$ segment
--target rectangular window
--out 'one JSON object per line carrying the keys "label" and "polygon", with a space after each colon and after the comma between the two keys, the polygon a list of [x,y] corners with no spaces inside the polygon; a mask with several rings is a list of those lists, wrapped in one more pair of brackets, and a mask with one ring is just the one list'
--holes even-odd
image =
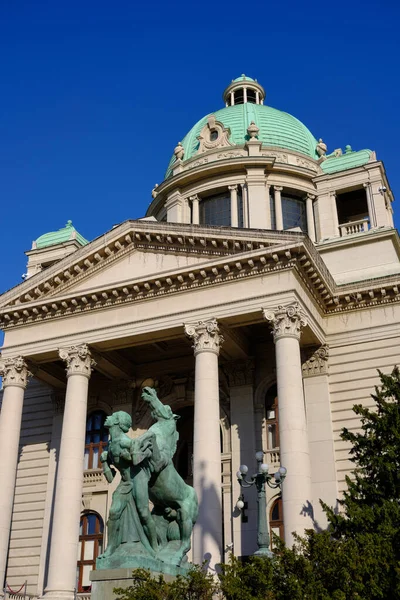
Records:
{"label": "rectangular window", "polygon": [[231,208],[230,203],[231,203],[229,190],[225,191],[227,192],[205,198],[200,200],[200,220],[201,224],[219,226],[231,226]]}
{"label": "rectangular window", "polygon": [[291,229],[296,227],[300,228],[303,232],[307,232],[307,228],[306,205],[303,199],[287,196],[282,196],[282,205],[283,223],[284,229]]}

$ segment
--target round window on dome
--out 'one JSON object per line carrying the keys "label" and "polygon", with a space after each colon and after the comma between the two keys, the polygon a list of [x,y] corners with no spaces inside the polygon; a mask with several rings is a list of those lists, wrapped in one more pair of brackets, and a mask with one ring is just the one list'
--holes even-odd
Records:
{"label": "round window on dome", "polygon": [[217,140],[219,136],[218,131],[214,129],[210,131],[210,141],[213,142]]}

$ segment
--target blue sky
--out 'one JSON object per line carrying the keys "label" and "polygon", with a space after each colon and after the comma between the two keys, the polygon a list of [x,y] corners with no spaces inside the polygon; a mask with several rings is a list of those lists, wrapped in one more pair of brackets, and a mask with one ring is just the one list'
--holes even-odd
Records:
{"label": "blue sky", "polygon": [[400,193],[399,147],[400,133],[399,35],[398,30],[400,11],[397,2],[293,2],[212,2],[205,0],[200,3],[69,0],[55,2],[4,0],[0,3],[0,221],[0,293],[19,282],[27,264],[24,252],[39,235],[60,228],[70,219],[85,238],[92,239],[125,219],[143,216],[151,199],[151,187],[161,182],[174,146],[200,117],[223,106],[221,94],[228,83],[243,72],[258,79],[267,91],[266,103],[296,116],[328,144],[328,151],[351,143],[353,149],[370,148],[384,161],[394,194]]}

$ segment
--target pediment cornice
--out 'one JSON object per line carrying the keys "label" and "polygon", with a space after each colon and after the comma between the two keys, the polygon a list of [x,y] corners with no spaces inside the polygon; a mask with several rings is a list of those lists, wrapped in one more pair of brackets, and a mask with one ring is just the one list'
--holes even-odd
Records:
{"label": "pediment cornice", "polygon": [[[198,227],[146,222],[128,221],[104,235],[52,267],[6,293],[0,299],[0,325],[3,329],[32,323],[154,298],[169,294],[181,293],[198,288],[293,269],[307,290],[322,314],[347,311],[400,301],[400,276],[390,276],[355,284],[336,285],[324,262],[306,235],[297,233]],[[71,289],[73,285],[112,263],[134,249],[153,250],[164,252],[195,253],[205,260],[181,268],[122,281],[105,287],[99,286],[77,291]]]}
{"label": "pediment cornice", "polygon": [[[67,293],[55,297],[49,296],[32,301],[5,307],[0,310],[0,322],[3,328],[76,314],[144,300],[171,294],[180,293],[206,286],[222,284],[241,279],[274,273],[287,269],[295,269],[322,312],[328,298],[332,297],[332,278],[307,239],[303,239],[301,243],[284,244],[273,246],[255,248],[235,254],[223,254],[206,258],[204,262],[169,271],[114,284],[110,287]],[[325,275],[313,268],[311,273],[310,267],[314,262],[315,258],[325,270]]]}
{"label": "pediment cornice", "polygon": [[0,296],[0,308],[26,304],[64,293],[79,281],[108,266],[116,260],[135,249],[203,256],[205,257],[224,256],[250,250],[282,244],[286,241],[301,240],[306,236],[298,233],[251,230],[243,230],[226,227],[207,227],[146,221],[126,221],[47,269],[37,274]]}

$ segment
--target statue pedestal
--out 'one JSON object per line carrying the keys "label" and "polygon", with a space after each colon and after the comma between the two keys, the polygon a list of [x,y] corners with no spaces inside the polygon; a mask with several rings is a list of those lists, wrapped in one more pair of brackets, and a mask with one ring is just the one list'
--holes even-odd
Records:
{"label": "statue pedestal", "polygon": [[115,588],[126,588],[132,585],[132,571],[137,568],[148,568],[154,577],[158,577],[159,573],[163,575],[166,581],[171,581],[179,574],[183,576],[186,575],[191,566],[189,562],[186,567],[181,567],[168,564],[158,560],[149,558],[149,564],[145,564],[142,557],[140,563],[129,568],[107,569],[98,569],[90,573],[90,579],[92,583],[91,600],[109,600],[116,597],[112,590]]}

